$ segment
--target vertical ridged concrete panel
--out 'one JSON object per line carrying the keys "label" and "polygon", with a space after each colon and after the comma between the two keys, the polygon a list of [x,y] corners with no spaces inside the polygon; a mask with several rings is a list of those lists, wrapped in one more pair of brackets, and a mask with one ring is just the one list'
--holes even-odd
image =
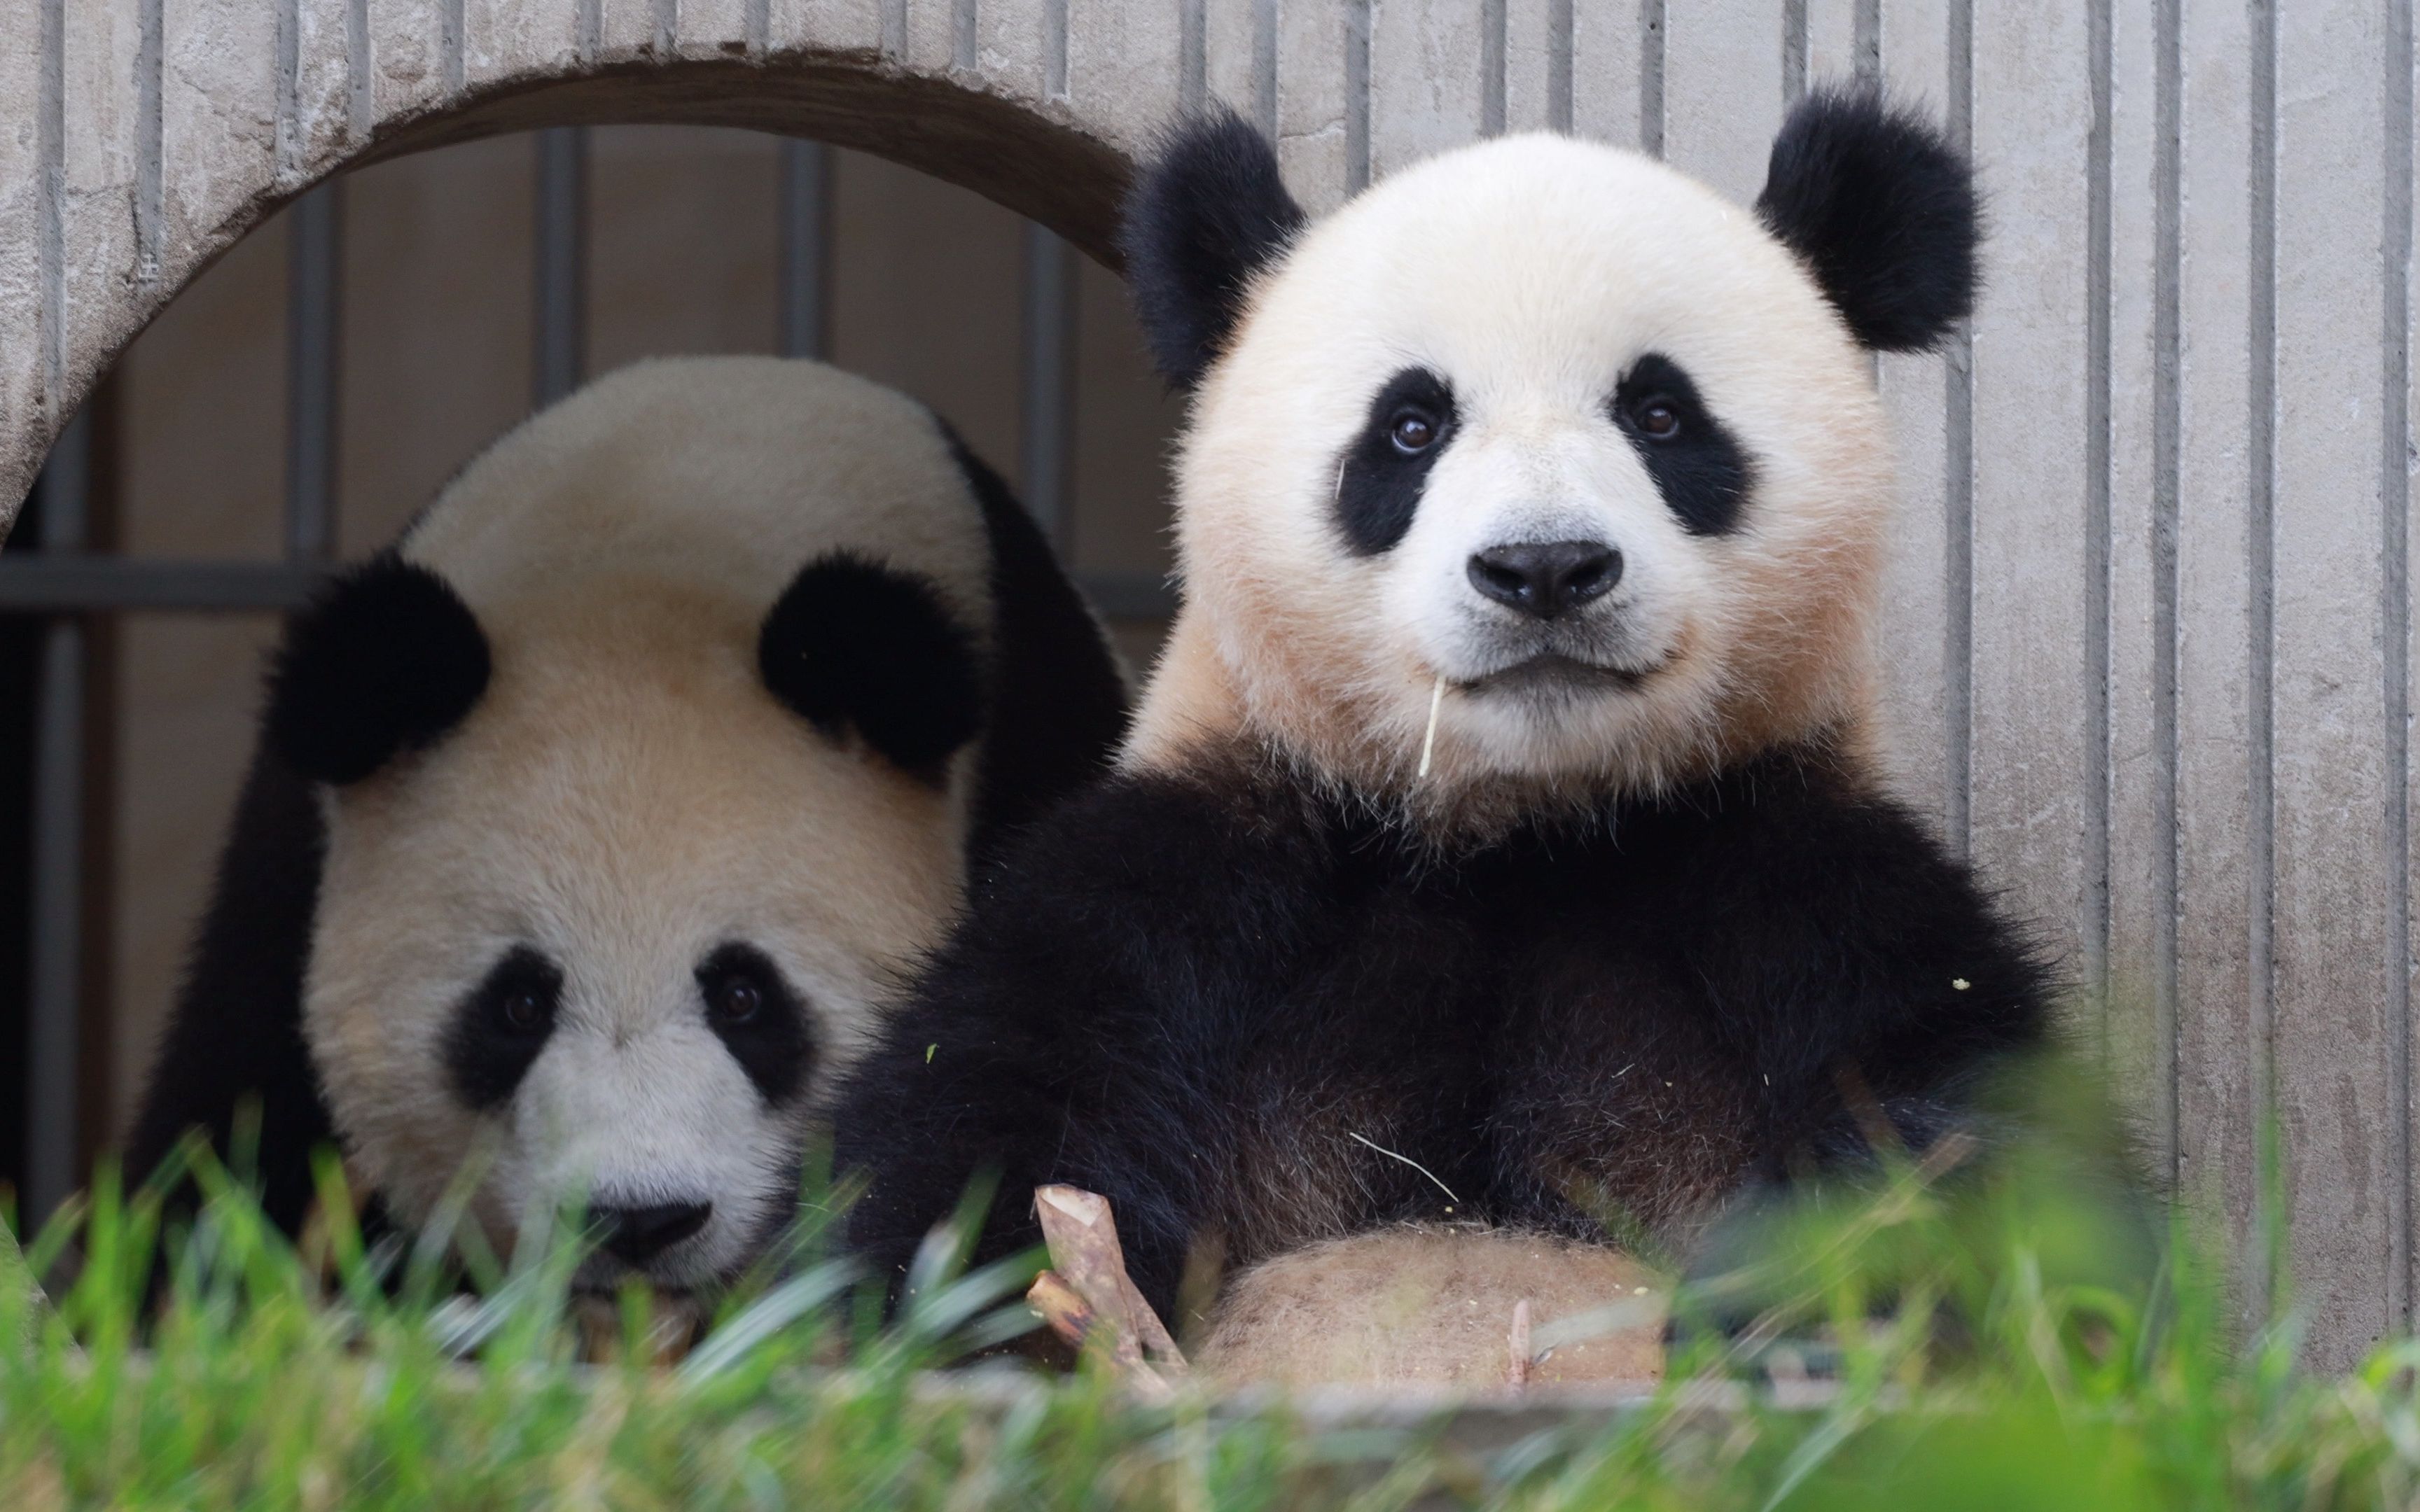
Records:
{"label": "vertical ridged concrete panel", "polygon": [[[1951,830],[1953,758],[1963,747],[1951,738],[1950,724],[1965,672],[1965,643],[1951,605],[1968,603],[1951,539],[1950,517],[1972,483],[1950,413],[1964,344],[1953,338],[1950,356],[1891,355],[1879,358],[1876,376],[1899,447],[1901,507],[1886,575],[1880,625],[1887,723],[1902,790],[1922,811]],[[1957,136],[1966,134],[1966,122],[1950,87],[1951,9],[1964,0],[1887,0],[1879,12],[1878,56],[1883,73],[1906,100],[1924,102]],[[1987,269],[1996,266],[1996,247],[1987,252]]]}
{"label": "vertical ridged concrete panel", "polygon": [[131,314],[123,286],[136,271],[135,219],[138,159],[145,149],[138,69],[124,65],[142,54],[143,0],[76,0],[65,7],[60,80],[66,107],[59,156],[60,289],[69,330],[96,325],[126,329]]}
{"label": "vertical ridged concrete panel", "polygon": [[[1276,0],[1275,116],[1280,162],[1295,195],[1315,214],[1335,207],[1367,175],[1366,138],[1369,98],[1367,69],[1372,0],[1337,0],[1311,5],[1301,0]],[[1356,149],[1363,153],[1357,163],[1351,160]]]}
{"label": "vertical ridged concrete panel", "polygon": [[1752,201],[1764,180],[1771,142],[1783,116],[1782,5],[1742,7],[1730,0],[1666,0],[1663,85],[1666,160],[1739,201]]}
{"label": "vertical ridged concrete panel", "polygon": [[1571,131],[1573,122],[1575,0],[1507,0],[1503,8],[1504,49],[1503,128],[1508,131]]}
{"label": "vertical ridged concrete panel", "polygon": [[[1022,8],[1033,20],[1032,48],[1037,42],[1050,96],[1079,117],[1101,116],[1149,122],[1173,118],[1184,105],[1187,70],[1185,17],[1179,0],[1139,7],[1128,0],[1038,0]],[[1206,72],[1206,56],[1196,67]]]}
{"label": "vertical ridged concrete panel", "polygon": [[[162,84],[163,218],[159,281],[137,303],[143,320],[214,253],[302,185],[280,176],[278,142],[281,96],[289,94],[280,45],[281,30],[346,39],[347,49],[359,52],[346,6],[321,3],[307,28],[298,23],[307,0],[180,0],[163,7],[163,75]],[[115,350],[114,332],[79,327],[72,339],[79,349],[102,359]],[[349,103],[336,119],[361,121],[366,114],[349,71],[344,86]],[[70,406],[84,390],[80,382],[66,398]],[[81,116],[81,101],[70,101],[70,116]],[[54,424],[65,422],[65,410],[50,417]]]}
{"label": "vertical ridged concrete panel", "polygon": [[0,0],[0,34],[31,40],[30,44],[0,48],[0,501],[14,509],[56,424],[46,380],[47,347],[55,337],[44,312],[48,267],[42,241],[56,229],[50,211],[47,163],[49,69],[54,60],[47,35],[59,11],[58,0]]}
{"label": "vertical ridged concrete panel", "polygon": [[[570,4],[530,6],[516,0],[461,0],[463,85],[466,91],[493,88],[506,81],[529,74],[559,73],[576,68],[581,53],[582,7]],[[767,13],[769,26],[771,17],[780,13],[778,6]]]}
{"label": "vertical ridged concrete panel", "polygon": [[1562,128],[1662,154],[1745,202],[1761,185],[1772,130],[1807,88],[1876,71],[1976,151],[1991,210],[1983,307],[1945,353],[1877,363],[1904,471],[1882,622],[1885,717],[1900,790],[2033,918],[2079,986],[2078,1025],[2111,1048],[2160,1177],[2239,1229],[2255,1208],[2259,1122],[2273,1097],[2283,1118],[2294,1278],[2325,1363],[2412,1320],[2413,1251],[2410,645],[2412,269],[2412,0],[1984,4],[1978,0],[0,0],[0,500],[19,500],[52,438],[117,350],[208,261],[279,204],[348,164],[498,131],[620,120],[707,122],[793,131],[883,153],[987,193],[1104,258],[1126,160],[1178,111],[1223,102],[1274,133],[1294,190],[1315,212],[1427,153],[1493,131]]}
{"label": "vertical ridged concrete panel", "polygon": [[752,0],[660,0],[660,18],[670,34],[673,54],[681,57],[702,60],[748,55],[755,38],[752,18]]}
{"label": "vertical ridged concrete panel", "polygon": [[2097,764],[2086,747],[2086,624],[2094,542],[2089,514],[2093,388],[2084,312],[2089,288],[2092,106],[2086,6],[2038,12],[1980,3],[1973,7],[1973,150],[1993,162],[1993,271],[1973,322],[1972,715],[1967,798],[1973,856],[1993,875],[2024,876],[2045,942],[2084,977],[2086,812]]}
{"label": "vertical ridged concrete panel", "polygon": [[[356,140],[356,113],[366,116],[371,107],[366,98],[357,98],[357,59],[366,62],[356,41],[359,18],[351,6],[306,5],[298,0],[276,0],[279,61],[272,80],[276,115],[272,150],[277,183],[291,188],[311,182],[342,163]],[[151,0],[163,12],[180,8],[170,0]]]}
{"label": "vertical ridged concrete panel", "polygon": [[368,80],[368,107],[375,120],[407,117],[427,112],[448,99],[449,17],[459,12],[448,0],[352,0],[357,15],[365,15],[365,58]]}
{"label": "vertical ridged concrete panel", "polygon": [[2107,818],[2099,961],[2106,977],[2123,961],[2138,967],[2125,982],[2112,980],[2102,1025],[2119,1085],[2140,1114],[2152,1162],[2167,1176],[2174,1170],[2174,848],[2175,640],[2175,401],[2173,373],[2176,245],[2173,72],[2174,7],[2162,1],[2149,6],[2106,8],[2104,176],[2107,256],[2102,263],[2106,309],[2105,510],[2107,520],[2106,688],[2137,688],[2140,696],[2104,700]]}
{"label": "vertical ridged concrete panel", "polygon": [[1369,48],[1368,121],[1371,135],[1370,166],[1373,177],[1377,177],[1486,133],[1486,103],[1492,89],[1500,89],[1500,52],[1491,58],[1489,18],[1501,22],[1502,0],[1492,6],[1462,0],[1372,0]]}
{"label": "vertical ridged concrete panel", "polygon": [[1641,147],[1642,95],[1648,69],[1646,33],[1652,10],[1660,15],[1663,0],[1572,0],[1572,48],[1573,131],[1631,147]]}
{"label": "vertical ridged concrete panel", "polygon": [[[2224,1222],[2248,1256],[2258,1168],[2258,1115],[2270,1080],[2268,985],[2255,938],[2266,939],[2262,824],[2255,820],[2256,764],[2266,753],[2255,741],[2254,579],[2256,395],[2255,352],[2254,145],[2263,138],[2253,115],[2252,26],[2248,8],[2173,7],[2177,179],[2166,209],[2178,226],[2168,276],[2176,301],[2174,348],[2160,357],[2173,397],[2176,443],[2157,483],[2173,498],[2175,640],[2154,651],[2175,666],[2174,748],[2154,757],[2175,763],[2175,833],[2153,841],[2175,846],[2174,1165],[2180,1191]],[[2112,963],[2120,982],[2130,969],[2156,973],[2159,960]],[[2256,1275],[2245,1301],[2257,1309],[2263,1288]],[[2145,687],[2131,696],[2148,702],[2158,690]]]}
{"label": "vertical ridged concrete panel", "polygon": [[[1071,95],[1070,41],[1076,31],[1070,0],[954,0],[953,69],[981,76],[994,91],[1019,101],[1040,102]],[[1164,83],[1173,79],[1173,58],[1153,57],[1149,49],[1138,49],[1136,75]],[[1172,32],[1176,14],[1172,5],[1147,13]],[[1119,20],[1140,8],[1115,7]]]}
{"label": "vertical ridged concrete panel", "polygon": [[1265,131],[1275,131],[1278,70],[1279,0],[1187,0],[1196,6],[1202,20],[1204,96],[1233,109]]}
{"label": "vertical ridged concrete panel", "polygon": [[2386,855],[2388,792],[2404,779],[2386,770],[2381,458],[2388,396],[2381,392],[2385,327],[2382,56],[2387,8],[2341,0],[2299,0],[2279,9],[2275,46],[2274,303],[2272,562],[2274,837],[2274,1056],[2293,1191],[2298,1284],[2303,1301],[2329,1319],[2346,1352],[2389,1328],[2402,1246],[2401,1170],[2389,1162],[2409,1109],[2398,1106],[2393,1073],[2397,1037],[2385,952],[2400,857]]}

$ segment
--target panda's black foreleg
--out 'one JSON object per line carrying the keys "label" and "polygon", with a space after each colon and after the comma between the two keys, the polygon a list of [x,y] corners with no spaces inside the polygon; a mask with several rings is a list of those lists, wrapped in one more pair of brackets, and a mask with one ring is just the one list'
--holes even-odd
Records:
{"label": "panda's black foreleg", "polygon": [[[234,1156],[238,1125],[255,1109],[258,1118],[250,1170],[236,1173],[256,1182],[267,1218],[287,1235],[298,1233],[316,1196],[312,1160],[335,1140],[302,1033],[302,984],[317,904],[323,841],[320,817],[308,783],[264,748],[256,754],[218,869],[211,897],[124,1152],[124,1168],[130,1182],[149,1178],[191,1130],[200,1130],[222,1160]],[[168,1194],[171,1213],[190,1210],[199,1194],[188,1180]]]}
{"label": "panda's black foreleg", "polygon": [[847,1247],[889,1287],[895,1310],[917,1254],[936,1227],[960,1213],[970,1196],[988,1190],[967,1264],[981,1266],[1042,1243],[1033,1194],[1044,1183],[1062,1182],[1099,1192],[1111,1201],[1129,1276],[1164,1317],[1177,1291],[1191,1234],[1189,1206],[1146,1160],[1102,1150],[1102,1136],[1117,1139],[1117,1122],[1072,1106],[1065,1077],[997,1045],[959,1041],[944,1053],[910,1015],[852,1072],[835,1117],[835,1168],[867,1183],[848,1212]]}
{"label": "panda's black foreleg", "polygon": [[[1792,1369],[1823,1375],[1837,1350],[1829,1330],[1824,1271],[1807,1262],[1820,1251],[1858,1266],[1869,1313],[1882,1319],[1904,1307],[1912,1279],[1931,1272],[1925,1294],[1937,1294],[1930,1328],[1932,1348],[1956,1350],[1971,1345],[1975,1319],[1961,1310],[1957,1286],[1939,1290],[1941,1278],[1989,1273],[2008,1261],[1996,1247],[2009,1233],[2032,1243],[2031,1224],[2009,1225],[1996,1210],[1978,1227],[1957,1215],[1962,1203],[2049,1201],[2058,1205],[2061,1227],[2092,1236],[2087,1254],[2055,1251],[2038,1257],[2055,1273],[2085,1264],[2094,1283],[2123,1290],[2146,1285],[2157,1267],[2162,1214],[2123,1143],[2096,1129],[2051,1128],[2039,1117],[1960,1088],[1944,1097],[1897,1096],[1839,1112],[1791,1143],[1790,1154],[1760,1165],[1703,1228],[1689,1254],[1667,1340],[1676,1350],[1711,1335],[1745,1360],[1768,1364],[1786,1354]],[[1947,1224],[1876,1227],[1872,1253],[1845,1255],[1831,1248],[1899,1183],[1910,1183],[1952,1207]],[[2012,1195],[2004,1180],[2014,1159],[2027,1167]]]}
{"label": "panda's black foreleg", "polygon": [[1039,1240],[1029,1208],[1032,1179],[1030,1120],[1007,1093],[1010,1080],[1001,1069],[969,1064],[986,1057],[963,1043],[953,1044],[951,1060],[938,1065],[939,1041],[911,1047],[912,1034],[939,1032],[908,1014],[852,1071],[834,1111],[834,1168],[844,1180],[865,1183],[847,1211],[847,1249],[888,1285],[895,1306],[920,1247],[984,1183],[992,1187],[968,1261],[984,1264]]}

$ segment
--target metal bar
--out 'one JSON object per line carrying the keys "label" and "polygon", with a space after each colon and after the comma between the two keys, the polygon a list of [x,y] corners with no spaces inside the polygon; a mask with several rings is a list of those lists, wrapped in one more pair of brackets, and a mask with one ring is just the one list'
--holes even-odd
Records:
{"label": "metal bar", "polygon": [[1063,561],[1072,559],[1075,531],[1072,481],[1076,318],[1076,255],[1065,241],[1040,224],[1028,222],[1024,233],[1024,281],[1021,338],[1021,400],[1022,485],[1024,501]]}
{"label": "metal bar", "polygon": [[[78,1121],[77,1081],[82,933],[85,627],[78,618],[58,618],[45,626],[38,672],[33,780],[31,921],[26,1077],[27,1139],[21,1220],[28,1229],[41,1223],[77,1186]],[[37,486],[39,544],[44,550],[79,548],[86,538],[91,424],[79,414],[56,441]]]}
{"label": "metal bar", "polygon": [[342,181],[329,181],[301,197],[290,211],[287,312],[287,471],[286,474],[287,555],[297,563],[319,562],[331,555],[334,543],[341,321]]}
{"label": "metal bar", "polygon": [[35,614],[139,611],[283,611],[303,603],[324,569],[309,563],[150,561],[67,552],[0,557],[0,613]]}
{"label": "metal bar", "polygon": [[831,204],[833,182],[830,147],[820,142],[785,138],[781,145],[777,209],[778,266],[777,345],[782,356],[823,359],[830,348]]}
{"label": "metal bar", "polygon": [[588,142],[585,127],[551,128],[536,133],[536,164],[533,388],[535,405],[540,409],[569,393],[581,382],[585,363],[587,172]]}

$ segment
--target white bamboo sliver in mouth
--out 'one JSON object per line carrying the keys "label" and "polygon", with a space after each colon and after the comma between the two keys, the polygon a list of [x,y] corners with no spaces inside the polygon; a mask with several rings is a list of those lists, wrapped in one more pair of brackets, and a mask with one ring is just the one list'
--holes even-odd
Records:
{"label": "white bamboo sliver in mouth", "polygon": [[1419,779],[1425,779],[1431,771],[1436,733],[1446,684],[1444,676],[1440,673],[1435,683],[1427,724],[1417,774]]}

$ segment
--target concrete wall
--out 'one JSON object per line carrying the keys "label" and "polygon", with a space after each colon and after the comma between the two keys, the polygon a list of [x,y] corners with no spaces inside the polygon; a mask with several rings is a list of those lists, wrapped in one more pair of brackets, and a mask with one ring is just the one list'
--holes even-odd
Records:
{"label": "concrete wall", "polygon": [[970,184],[1099,251],[1124,154],[1179,104],[1218,96],[1276,131],[1297,190],[1317,208],[1420,153],[1497,129],[1553,125],[1648,147],[1745,198],[1785,104],[1812,79],[1875,71],[1944,111],[1981,161],[1994,230],[1984,306],[1947,359],[1885,360],[1880,376],[1906,445],[1906,513],[1890,600],[1891,699],[1907,791],[2034,916],[2084,985],[2083,1026],[2116,1050],[2162,1169],[2228,1219],[2252,1211],[2257,1120],[2274,1097],[2292,1184],[2292,1264],[2324,1364],[2412,1319],[2413,1289],[2410,562],[2412,68],[2411,0],[2124,5],[2109,0],[0,0],[0,33],[39,43],[0,54],[0,498],[13,495],[84,387],[178,285],[282,196],[349,159],[544,119],[676,119],[805,128]]}

